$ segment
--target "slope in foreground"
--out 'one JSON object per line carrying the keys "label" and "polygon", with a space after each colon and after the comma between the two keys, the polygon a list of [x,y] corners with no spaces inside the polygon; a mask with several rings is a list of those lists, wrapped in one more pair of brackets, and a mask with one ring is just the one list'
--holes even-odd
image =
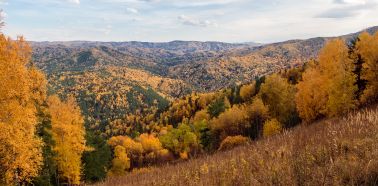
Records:
{"label": "slope in foreground", "polygon": [[358,111],[343,118],[334,118],[319,122],[309,126],[300,126],[293,130],[241,147],[228,151],[178,164],[136,171],[123,177],[109,179],[98,185],[185,185],[378,185],[378,106],[375,107]]}

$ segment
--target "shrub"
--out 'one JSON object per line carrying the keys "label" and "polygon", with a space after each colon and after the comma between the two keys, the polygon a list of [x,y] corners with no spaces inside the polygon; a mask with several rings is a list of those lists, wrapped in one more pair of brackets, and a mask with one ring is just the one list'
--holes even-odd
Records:
{"label": "shrub", "polygon": [[143,148],[145,152],[156,152],[162,149],[162,145],[159,140],[159,139],[154,136],[150,134],[141,134],[139,138],[140,142],[141,143]]}
{"label": "shrub", "polygon": [[263,130],[263,136],[266,137],[273,135],[274,135],[281,132],[282,131],[282,127],[281,123],[276,120],[277,119],[273,119],[271,120],[267,120],[269,121],[265,122]]}
{"label": "shrub", "polygon": [[160,140],[164,148],[168,149],[175,154],[180,156],[181,157],[180,153],[188,153],[195,149],[197,149],[199,145],[198,139],[196,135],[193,131],[188,125],[184,124],[180,124],[178,128],[170,130],[167,134],[160,137]]}
{"label": "shrub", "polygon": [[247,143],[249,140],[249,138],[239,135],[237,136],[229,136],[227,137],[222,141],[220,146],[218,150],[225,150],[233,148],[237,146],[243,145]]}

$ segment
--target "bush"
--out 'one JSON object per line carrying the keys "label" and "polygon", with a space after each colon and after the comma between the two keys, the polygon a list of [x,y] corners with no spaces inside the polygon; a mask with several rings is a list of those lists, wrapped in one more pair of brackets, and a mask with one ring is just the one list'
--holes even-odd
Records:
{"label": "bush", "polygon": [[189,126],[185,124],[180,124],[178,128],[170,130],[168,133],[160,137],[160,142],[162,143],[163,147],[169,150],[175,154],[175,155],[179,155],[180,157],[184,157],[180,155],[183,153],[189,153],[195,150],[199,147],[199,144],[197,136]]}
{"label": "bush", "polygon": [[263,136],[266,137],[273,135],[274,135],[281,132],[282,131],[282,127],[281,123],[276,120],[277,119],[273,119],[271,120],[267,120],[269,121],[265,122],[263,130]]}
{"label": "bush", "polygon": [[237,146],[243,145],[249,142],[249,138],[239,135],[237,136],[229,136],[224,139],[221,143],[221,144],[218,150],[225,150],[233,148]]}
{"label": "bush", "polygon": [[145,152],[156,152],[162,149],[162,145],[159,140],[159,139],[154,136],[150,134],[141,134],[139,137],[140,142]]}

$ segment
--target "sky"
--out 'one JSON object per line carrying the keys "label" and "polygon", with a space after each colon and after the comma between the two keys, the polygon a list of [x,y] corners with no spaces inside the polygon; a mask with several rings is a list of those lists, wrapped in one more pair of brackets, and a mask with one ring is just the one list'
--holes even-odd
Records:
{"label": "sky", "polygon": [[230,42],[255,42],[266,43],[282,41],[292,39],[302,39],[321,36],[334,36],[356,32],[369,27],[378,25],[378,0],[0,0],[1,15],[6,24],[2,31],[6,34],[15,37],[19,35],[25,36],[27,40],[38,41],[66,41],[79,40],[102,41],[140,41],[163,42],[175,40],[215,41]]}

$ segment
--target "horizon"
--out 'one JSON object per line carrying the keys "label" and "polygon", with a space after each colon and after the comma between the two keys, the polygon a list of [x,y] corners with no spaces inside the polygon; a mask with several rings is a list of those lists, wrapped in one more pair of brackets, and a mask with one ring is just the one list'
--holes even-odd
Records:
{"label": "horizon", "polygon": [[129,42],[148,43],[161,43],[182,42],[194,42],[209,43],[211,42],[216,43],[237,44],[244,44],[249,45],[247,44],[266,45],[276,43],[287,42],[285,41],[306,40],[320,37],[323,38],[329,38],[338,37],[365,31],[366,30],[371,28],[378,27],[378,25],[376,26],[372,26],[358,30],[354,32],[348,33],[343,33],[339,35],[332,35],[315,36],[307,38],[300,38],[302,39],[296,38],[289,38],[285,40],[271,42],[269,43],[263,43],[252,41],[231,42],[215,41],[210,41],[212,40],[207,41],[193,40],[181,40],[175,39],[177,40],[161,41],[156,41],[158,42],[150,41],[146,41],[140,40],[142,41],[135,40],[113,41],[109,41],[89,40],[72,40],[60,41],[56,40],[46,41],[36,41],[28,40],[28,42],[43,43],[45,42],[50,43],[61,43],[78,42],[97,43],[95,42],[102,43],[125,43]]}
{"label": "horizon", "polygon": [[36,0],[32,2],[25,0],[0,0],[0,6],[3,11],[2,15],[5,19],[6,24],[3,31],[12,37],[22,35],[28,40],[37,42],[50,41],[64,42],[69,41],[118,42],[136,41],[147,42],[198,41],[204,42],[211,41],[230,43],[243,43],[248,42],[265,43],[273,43],[296,39],[304,39],[316,37],[331,37],[356,32],[377,25],[375,18],[378,17],[378,0],[312,0],[308,1],[290,0],[283,2],[276,0],[263,1],[259,0],[194,0],[190,1],[176,0],[46,0]]}

